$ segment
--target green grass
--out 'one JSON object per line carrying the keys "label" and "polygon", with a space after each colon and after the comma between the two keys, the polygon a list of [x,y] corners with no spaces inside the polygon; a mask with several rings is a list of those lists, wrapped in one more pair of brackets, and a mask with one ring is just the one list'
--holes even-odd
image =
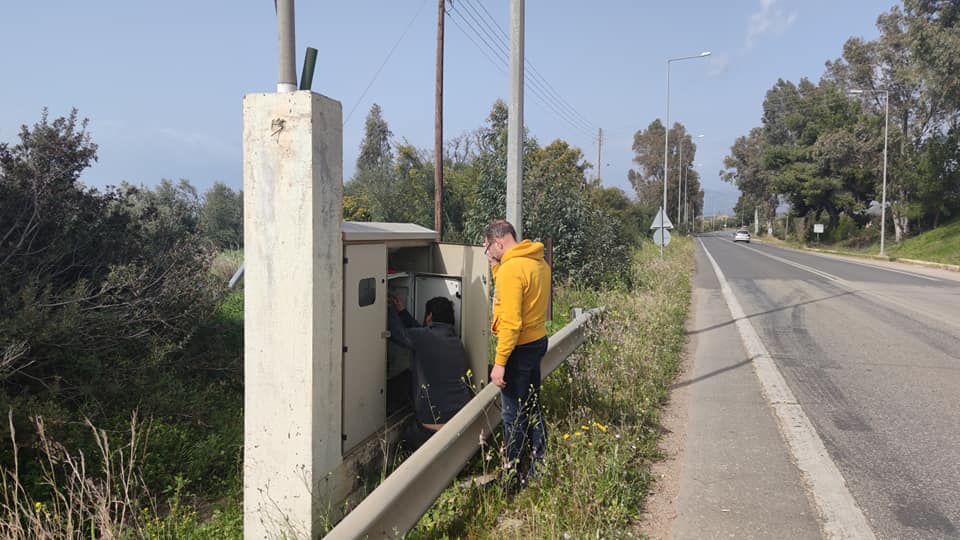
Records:
{"label": "green grass", "polygon": [[[893,259],[902,258],[956,265],[960,265],[960,218],[952,222],[910,238],[899,244],[895,243],[892,238],[888,238],[886,244],[886,255]],[[773,238],[763,235],[756,239],[760,241],[785,245],[796,248],[811,248],[828,250],[850,255],[872,257],[879,256],[879,236],[875,236],[872,242],[865,243],[861,237],[834,243],[823,242],[819,244],[815,242],[802,243],[792,239],[786,242],[782,240],[782,231],[778,231],[778,235]]]}
{"label": "green grass", "polygon": [[[668,396],[667,387],[676,376],[685,339],[684,326],[689,306],[692,265],[692,241],[682,236],[671,245],[663,262],[652,243],[636,253],[633,266],[635,289],[618,288],[602,291],[565,288],[557,291],[554,326],[563,325],[571,307],[605,306],[608,310],[591,338],[544,382],[542,397],[548,432],[547,458],[538,469],[539,480],[513,497],[506,496],[497,481],[480,486],[463,481],[443,492],[408,538],[600,538],[641,536],[636,526],[645,498],[654,482],[649,466],[659,458],[659,409]],[[501,456],[498,433],[460,477],[498,472]]]}
{"label": "green grass", "polygon": [[947,264],[960,265],[960,218],[950,223],[908,239],[898,245],[893,243],[887,243],[887,254],[892,257],[899,258],[905,258],[937,262]]}

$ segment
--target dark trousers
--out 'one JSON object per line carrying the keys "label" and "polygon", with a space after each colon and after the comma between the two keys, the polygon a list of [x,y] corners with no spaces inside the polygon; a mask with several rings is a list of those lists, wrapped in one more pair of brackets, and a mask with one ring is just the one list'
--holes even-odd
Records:
{"label": "dark trousers", "polygon": [[525,459],[530,458],[528,476],[533,476],[535,463],[543,458],[546,445],[546,430],[540,402],[541,368],[541,361],[547,349],[548,339],[544,337],[536,341],[516,347],[508,359],[504,376],[507,385],[501,391],[501,410],[504,428],[504,438],[508,468],[516,470]]}
{"label": "dark trousers", "polygon": [[434,435],[437,431],[425,427],[414,417],[404,429],[401,435],[402,444],[407,450],[411,452],[415,451],[427,441],[430,437]]}

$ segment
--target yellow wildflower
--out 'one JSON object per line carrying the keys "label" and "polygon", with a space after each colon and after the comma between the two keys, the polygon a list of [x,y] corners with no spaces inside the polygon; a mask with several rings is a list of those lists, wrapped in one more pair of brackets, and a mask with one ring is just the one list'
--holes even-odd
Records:
{"label": "yellow wildflower", "polygon": [[577,432],[574,432],[574,436],[578,437],[582,435],[583,434],[579,431],[575,431]]}
{"label": "yellow wildflower", "polygon": [[586,431],[587,431],[591,428],[589,426],[585,425],[581,425],[581,430]]}
{"label": "yellow wildflower", "polygon": [[564,433],[563,435],[563,439],[566,440],[570,438],[570,434],[568,433]]}

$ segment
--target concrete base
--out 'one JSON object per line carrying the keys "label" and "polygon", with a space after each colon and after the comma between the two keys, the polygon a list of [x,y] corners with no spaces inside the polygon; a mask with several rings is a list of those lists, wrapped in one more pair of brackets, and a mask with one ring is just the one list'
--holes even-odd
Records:
{"label": "concrete base", "polygon": [[307,91],[290,93],[246,95],[243,104],[245,292],[244,538],[316,538],[329,505],[332,473],[341,465],[342,277],[342,108],[338,102]]}

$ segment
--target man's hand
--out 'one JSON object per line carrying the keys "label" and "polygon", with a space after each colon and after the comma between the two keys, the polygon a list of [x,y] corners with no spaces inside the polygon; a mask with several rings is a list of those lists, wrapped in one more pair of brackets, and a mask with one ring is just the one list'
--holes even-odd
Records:
{"label": "man's hand", "polygon": [[497,258],[490,252],[491,244],[484,240],[483,245],[484,250],[484,254],[486,257],[490,266],[498,265],[501,261]]}
{"label": "man's hand", "polygon": [[494,384],[500,388],[504,388],[506,385],[506,381],[504,380],[505,368],[503,365],[495,364],[491,372],[491,380]]}

